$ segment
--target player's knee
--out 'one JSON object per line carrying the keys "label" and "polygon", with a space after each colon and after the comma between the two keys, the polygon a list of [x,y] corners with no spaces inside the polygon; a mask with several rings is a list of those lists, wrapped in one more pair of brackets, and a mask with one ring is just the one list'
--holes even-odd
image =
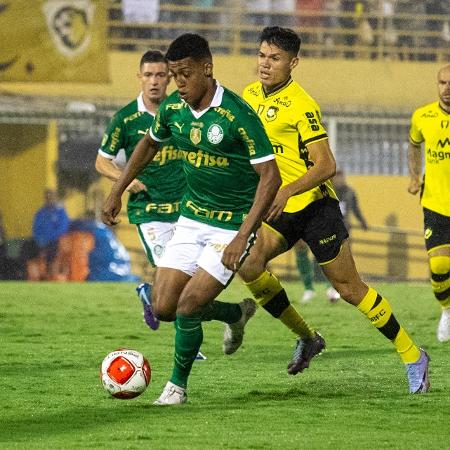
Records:
{"label": "player's knee", "polygon": [[245,260],[243,264],[239,270],[238,274],[244,282],[248,283],[258,278],[264,272],[265,268],[264,264],[258,257],[254,257],[250,254]]}
{"label": "player's knee", "polygon": [[155,291],[152,296],[152,306],[153,312],[157,318],[161,321],[168,322],[174,321],[176,317],[176,302],[170,301],[170,299],[165,296],[159,294]]}
{"label": "player's knee", "polygon": [[184,315],[191,315],[196,314],[201,312],[202,308],[202,303],[201,299],[196,290],[187,290],[185,289],[181,295],[177,307],[177,313]]}
{"label": "player's knee", "polygon": [[450,270],[450,256],[430,256],[429,261],[430,269],[432,278],[433,278],[433,274],[439,274],[437,275],[447,274]]}

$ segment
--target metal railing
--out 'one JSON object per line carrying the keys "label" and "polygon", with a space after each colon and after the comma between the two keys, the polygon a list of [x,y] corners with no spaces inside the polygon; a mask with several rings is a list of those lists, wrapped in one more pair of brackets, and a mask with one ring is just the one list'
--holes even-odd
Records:
{"label": "metal railing", "polygon": [[119,2],[112,2],[109,11],[109,44],[112,49],[142,51],[152,47],[164,50],[177,35],[187,32],[196,32],[206,36],[214,53],[233,54],[254,54],[259,33],[264,26],[275,25],[291,27],[301,35],[303,41],[301,55],[307,57],[376,59],[426,61],[448,61],[450,57],[450,11],[443,12],[427,11],[425,3],[408,0],[398,0],[392,3],[394,9],[386,11],[379,1],[369,0],[366,11],[329,10],[330,5],[340,2],[325,2],[324,10],[283,10],[254,8],[254,3],[238,0],[226,1],[215,0],[210,8],[191,6],[197,2],[160,2],[158,22],[152,23],[128,23],[125,19]]}

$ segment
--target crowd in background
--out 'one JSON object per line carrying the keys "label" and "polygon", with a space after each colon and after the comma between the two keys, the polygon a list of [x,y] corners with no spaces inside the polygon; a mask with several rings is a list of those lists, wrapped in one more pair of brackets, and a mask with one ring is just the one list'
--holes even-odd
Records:
{"label": "crowd in background", "polygon": [[[186,31],[177,28],[188,22],[200,24],[198,31],[213,41],[232,42],[240,28],[240,39],[244,44],[240,52],[247,53],[245,42],[254,43],[257,36],[256,27],[274,25],[294,28],[300,32],[303,42],[303,56],[341,57],[350,58],[361,57],[374,59],[380,57],[413,60],[436,60],[436,49],[446,49],[450,42],[450,2],[446,0],[262,0],[178,0],[117,0],[110,12],[110,18],[127,23],[146,24],[147,27],[129,28],[124,32],[130,37],[167,40],[179,32]],[[114,36],[118,29],[110,29]],[[389,48],[399,49],[392,53]]]}

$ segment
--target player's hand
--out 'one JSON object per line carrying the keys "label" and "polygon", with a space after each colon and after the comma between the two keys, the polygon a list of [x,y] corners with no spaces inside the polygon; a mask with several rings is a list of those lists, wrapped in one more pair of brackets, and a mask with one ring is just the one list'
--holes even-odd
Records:
{"label": "player's hand", "polygon": [[408,187],[408,192],[413,195],[417,194],[420,190],[421,188],[421,184],[422,184],[420,180],[415,178],[411,178],[410,183]]}
{"label": "player's hand", "polygon": [[133,193],[137,193],[147,189],[145,185],[140,181],[138,179],[134,179],[129,185],[126,189],[128,192]]}
{"label": "player's hand", "polygon": [[122,205],[120,196],[114,195],[116,194],[111,193],[106,200],[103,206],[102,210],[101,219],[102,217],[102,222],[109,226],[118,224],[121,220],[116,219],[121,209]]}
{"label": "player's hand", "polygon": [[221,262],[226,268],[236,273],[240,267],[240,260],[246,248],[247,244],[247,239],[242,236],[238,234],[227,246],[223,253]]}
{"label": "player's hand", "polygon": [[278,192],[267,214],[266,221],[269,222],[278,218],[279,218],[283,211],[290,196],[286,189],[282,189],[278,191]]}

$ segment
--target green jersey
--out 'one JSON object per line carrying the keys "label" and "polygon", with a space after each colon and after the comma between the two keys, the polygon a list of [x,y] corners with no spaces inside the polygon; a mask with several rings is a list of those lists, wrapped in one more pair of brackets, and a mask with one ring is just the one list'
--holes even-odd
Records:
{"label": "green jersey", "polygon": [[173,92],[162,104],[150,130],[151,137],[159,142],[172,138],[184,162],[187,184],[187,188],[181,204],[181,215],[202,222],[221,228],[238,230],[252,206],[259,178],[251,165],[274,159],[272,146],[256,113],[237,95],[218,84],[211,106],[200,112],[196,112],[180,98],[178,91]]}
{"label": "green jersey", "polygon": [[[137,178],[147,187],[147,191],[143,191],[129,195],[127,207],[129,222],[135,224],[147,223],[152,221],[175,222],[179,216],[180,202],[185,190],[185,176],[183,170],[183,165],[179,155],[171,140],[164,143],[152,162],[144,168]],[[137,99],[131,102],[115,114],[110,122],[104,135],[99,152],[102,156],[111,159],[117,156],[118,152],[123,149],[128,160],[140,139],[147,133],[155,117],[146,108],[141,94]]]}

